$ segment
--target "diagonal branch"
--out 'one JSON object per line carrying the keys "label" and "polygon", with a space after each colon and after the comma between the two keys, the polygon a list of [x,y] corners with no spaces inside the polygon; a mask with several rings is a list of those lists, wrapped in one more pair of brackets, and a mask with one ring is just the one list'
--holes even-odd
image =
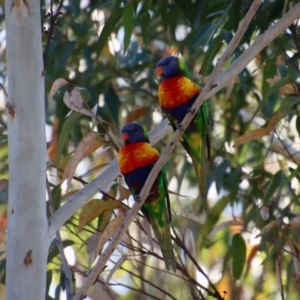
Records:
{"label": "diagonal branch", "polygon": [[[210,91],[206,98],[210,98],[241,72],[251,60],[255,58],[257,54],[273,40],[291,24],[297,19],[300,18],[300,4],[297,4],[274,25],[271,27],[252,44],[239,58],[232,63],[232,65],[218,76],[215,82],[216,86]],[[68,202],[52,215],[49,220],[49,224],[48,237],[50,242],[58,229],[81,207],[93,196],[101,189],[105,188],[120,174],[118,166],[115,160],[104,172],[93,181],[82,189],[81,191],[69,199]],[[165,136],[171,131],[171,127],[168,126],[169,120],[164,120],[153,129],[149,134],[151,144],[154,144]]]}
{"label": "diagonal branch", "polygon": [[[298,4],[273,26],[255,41],[233,64],[216,79],[216,85],[208,94],[206,98],[208,98],[212,96],[229,82],[232,78],[236,77],[249,62],[266,46],[291,24],[295,19],[300,18],[300,4]],[[105,172],[88,185],[81,191],[73,197],[49,219],[49,242],[55,233],[64,223],[70,217],[96,193],[102,188],[104,188],[119,175],[119,170],[116,159]],[[168,125],[168,121],[166,119],[151,131],[150,136],[153,144],[165,136],[171,129]],[[125,219],[124,224],[128,225],[134,217],[139,208],[138,206],[134,206],[131,211],[129,216]],[[120,230],[116,239],[116,235],[113,240],[115,245],[118,244],[118,237],[122,235],[122,230]],[[114,244],[110,243],[111,249],[114,249]],[[173,142],[174,136],[170,143],[175,143]]]}
{"label": "diagonal branch", "polygon": [[[281,33],[297,19],[300,18],[300,4],[297,4],[274,25],[271,27],[252,44],[238,59],[233,62],[231,66],[220,74],[215,81],[216,86],[210,91],[206,98],[210,98],[241,72],[251,60],[255,58],[257,54]],[[69,199],[67,203],[63,206],[50,217],[49,222],[48,238],[50,242],[58,229],[81,207],[93,196],[101,189],[106,188],[120,173],[116,160],[104,171],[104,172],[93,181],[82,189],[81,191]],[[171,130],[172,127],[168,126],[169,120],[164,120],[153,129],[149,134],[151,144],[154,144],[166,136]]]}
{"label": "diagonal branch", "polygon": [[272,137],[270,140],[270,147],[273,151],[282,155],[286,158],[291,160],[298,165],[300,165],[300,150],[295,148],[293,145],[293,142],[290,140],[284,140],[284,141],[275,137]]}
{"label": "diagonal branch", "polygon": [[[67,300],[72,300],[74,293],[75,295],[74,288],[75,285],[73,279],[73,274],[71,270],[64,252],[64,249],[62,240],[61,235],[59,231],[57,231],[56,236],[56,240],[59,252],[61,257],[62,263],[66,278],[65,281],[66,296]],[[46,178],[46,188],[48,196],[49,208],[49,209],[52,215],[55,211],[53,200],[50,187],[50,184],[47,177]]]}
{"label": "diagonal branch", "polygon": [[[106,170],[76,194],[68,199],[66,203],[55,212],[49,219],[48,224],[49,224],[48,231],[48,243],[50,244],[54,236],[61,226],[79,209],[91,198],[98,192],[105,189],[112,182],[113,182],[120,173],[120,172],[116,157],[113,162],[108,166]],[[156,143],[169,133],[171,130],[171,125],[170,127],[169,122],[166,118],[157,126],[149,132],[150,141],[152,145]]]}
{"label": "diagonal branch", "polygon": [[225,86],[241,72],[257,55],[263,49],[269,44],[277,37],[295,21],[295,20],[300,19],[300,3],[299,3],[293,7],[276,23],[271,27],[263,34],[257,38],[255,42],[236,60],[234,62],[232,65],[219,75],[215,82],[216,85],[207,96],[207,99],[211,97]]}
{"label": "diagonal branch", "polygon": [[[140,201],[135,203],[118,230],[114,235],[110,243],[100,257],[97,263],[90,273],[88,277],[74,298],[74,299],[79,300],[82,296],[86,294],[88,289],[95,281],[103,269],[109,258],[118,244],[122,236],[127,230],[148,195],[153,184],[158,174],[165,163],[168,159],[176,144],[182,136],[183,132],[182,130],[177,130],[163,151],[159,159],[151,171],[140,193]],[[254,15],[261,1],[262,0],[255,0],[252,4],[242,23],[239,27],[234,38],[233,38],[211,74],[204,88],[201,92],[193,105],[192,110],[197,111],[205,100],[205,98],[214,86],[215,80],[223,68],[225,64],[237,46],[247,27]],[[194,115],[190,113],[188,113],[182,122],[183,129],[184,127],[185,129],[192,120]],[[213,285],[212,289],[216,289]]]}

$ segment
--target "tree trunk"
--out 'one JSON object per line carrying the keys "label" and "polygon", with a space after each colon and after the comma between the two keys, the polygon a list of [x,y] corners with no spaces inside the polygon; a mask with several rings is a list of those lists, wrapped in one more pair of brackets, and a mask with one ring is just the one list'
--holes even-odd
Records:
{"label": "tree trunk", "polygon": [[15,0],[6,2],[6,29],[8,76],[8,125],[9,147],[9,180],[7,261],[6,272],[6,300],[45,299],[48,241],[46,235],[47,229],[46,204],[45,199],[46,149],[45,126],[44,85],[40,12],[40,0]]}

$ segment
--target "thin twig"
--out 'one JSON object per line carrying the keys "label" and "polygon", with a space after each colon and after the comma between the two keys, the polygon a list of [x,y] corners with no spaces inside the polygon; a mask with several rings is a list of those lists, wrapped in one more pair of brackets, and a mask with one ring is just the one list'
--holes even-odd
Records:
{"label": "thin twig", "polygon": [[203,270],[197,262],[195,258],[193,257],[179,237],[175,231],[175,239],[176,243],[186,254],[200,273],[205,277],[208,282],[209,286],[214,290],[214,293],[206,289],[205,290],[209,295],[217,299],[223,299],[222,297],[215,286],[211,281],[208,276]]}
{"label": "thin twig", "polygon": [[[59,231],[57,231],[56,236],[56,241],[60,254],[63,265],[63,267],[65,274],[66,278],[65,282],[66,288],[66,294],[67,300],[72,300],[75,293],[73,278],[73,275],[65,255],[64,250],[62,239]],[[48,197],[49,209],[52,215],[55,211],[52,195],[48,178],[46,178],[46,186]]]}
{"label": "thin twig", "polygon": [[[218,76],[215,82],[217,85],[209,93],[206,98],[210,98],[211,97],[230,82],[234,78],[245,68],[250,61],[256,57],[258,53],[284,31],[287,27],[300,17],[300,3],[296,5],[275,24],[271,27],[254,42],[239,58],[232,63],[232,65]],[[99,189],[105,189],[120,173],[116,159],[104,172],[75,195],[69,199],[69,201],[51,216],[49,220],[48,241],[50,243],[56,231],[81,207],[93,196],[97,193]],[[168,133],[172,130],[169,125],[169,121],[165,119],[152,130],[149,134],[151,144],[154,144],[163,138]]]}
{"label": "thin twig", "polygon": [[268,29],[265,33],[258,37],[254,43],[240,56],[235,60],[233,64],[223,72],[218,77],[215,82],[216,85],[207,96],[207,99],[211,97],[225,86],[241,72],[257,55],[264,48],[269,44],[277,37],[296,20],[300,18],[300,3],[291,8],[289,12],[284,15],[279,21]]}
{"label": "thin twig", "polygon": [[[53,237],[57,231],[67,220],[71,218],[76,211],[80,208],[91,198],[98,192],[105,190],[107,186],[117,178],[120,174],[119,166],[115,158],[106,170],[76,194],[68,199],[65,205],[59,208],[49,219],[48,239],[48,243],[52,242]],[[166,118],[157,126],[149,132],[149,136],[151,144],[155,144],[163,137],[168,134],[171,130],[171,125],[170,127],[169,122]]]}
{"label": "thin twig", "polygon": [[[237,76],[244,67],[268,44],[274,39],[296,19],[300,17],[300,4],[297,4],[280,20],[250,46],[230,67],[217,78],[216,83],[217,85],[208,93],[207,98],[213,95],[223,87],[233,78]],[[49,237],[51,240],[51,234],[56,227],[60,227],[68,217],[69,217],[92,196],[97,192],[97,186],[104,186],[115,179],[115,177],[120,173],[116,161],[114,161],[110,168],[90,184],[83,190],[70,199],[68,203],[61,208],[50,218]],[[159,129],[167,129],[166,123],[156,127]],[[139,208],[136,203],[129,215],[131,215],[132,211],[136,212]],[[123,225],[130,220],[130,218],[126,218]],[[164,137],[165,133],[160,134],[160,138]],[[118,232],[119,236],[122,232]],[[175,134],[173,138],[177,135]],[[113,239],[114,243],[115,239]]]}
{"label": "thin twig", "polygon": [[300,165],[300,150],[293,147],[293,142],[290,140],[282,140],[273,136],[270,141],[270,147],[274,152],[279,153],[286,158],[292,160],[295,164]]}
{"label": "thin twig", "polygon": [[[177,130],[163,151],[159,159],[154,166],[149,175],[140,193],[140,201],[135,203],[118,230],[114,235],[110,243],[100,257],[94,268],[91,271],[88,277],[73,299],[78,300],[86,294],[88,289],[95,281],[103,269],[106,263],[131,223],[135,217],[139,209],[140,209],[149,193],[152,186],[158,174],[174,149],[176,144],[184,133],[182,130]],[[247,27],[254,15],[261,1],[262,0],[255,0],[252,4],[242,23],[239,27],[235,35],[229,44],[223,55],[222,55],[207,82],[192,107],[192,111],[197,111],[204,101],[206,96],[213,89],[215,80],[223,68],[225,64],[237,46]],[[186,128],[192,120],[194,115],[188,112],[181,124],[183,128]]]}
{"label": "thin twig", "polygon": [[136,274],[128,269],[125,268],[121,266],[120,269],[125,271],[126,273],[130,274],[134,277],[137,277],[140,281],[148,284],[154,288],[158,290],[162,293],[163,293],[168,296],[169,296],[169,298],[176,300],[171,294],[161,288],[160,286],[156,285],[142,276],[137,274]]}
{"label": "thin twig", "polygon": [[279,287],[279,291],[282,300],[285,300],[283,285],[282,278],[282,258],[281,254],[278,254],[276,257],[275,261],[275,265],[277,281]]}
{"label": "thin twig", "polygon": [[44,31],[47,36],[47,40],[45,48],[43,55],[44,63],[44,69],[46,69],[47,65],[47,56],[50,44],[50,42],[53,38],[53,34],[55,26],[59,26],[59,22],[57,22],[57,18],[62,14],[60,11],[62,7],[64,0],[60,0],[56,10],[54,14],[53,11],[53,0],[51,0],[50,3],[50,13],[49,13],[45,16],[50,18],[50,24],[48,29],[43,28],[43,33]]}

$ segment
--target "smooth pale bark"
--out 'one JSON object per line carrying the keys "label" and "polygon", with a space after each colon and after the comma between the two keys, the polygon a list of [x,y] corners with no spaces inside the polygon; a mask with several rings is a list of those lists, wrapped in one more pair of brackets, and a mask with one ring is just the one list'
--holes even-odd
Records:
{"label": "smooth pale bark", "polygon": [[8,212],[8,232],[6,278],[6,300],[12,300],[45,299],[48,245],[45,241],[48,224],[47,223],[45,195],[46,153],[45,119],[44,88],[40,11],[40,0],[13,1],[6,1],[6,30],[8,74],[8,101],[12,108],[8,114],[9,160],[9,189]]}
{"label": "smooth pale bark", "polygon": [[[8,237],[6,287],[6,300],[25,299],[45,299],[46,262],[49,243],[55,233],[65,221],[107,182],[111,182],[120,173],[116,161],[97,179],[72,198],[50,218],[49,230],[46,216],[45,203],[45,176],[46,166],[45,162],[46,150],[44,109],[44,87],[40,17],[40,4],[38,0],[18,1],[13,2],[6,0],[6,19],[9,96],[9,103],[12,107],[8,119],[10,174],[10,179],[8,213]],[[220,89],[240,72],[257,53],[284,30],[300,14],[300,6],[296,5],[293,10],[274,26],[272,31],[258,39],[228,70],[223,72],[216,80],[217,85],[208,96]],[[166,122],[161,128],[159,140],[169,130]],[[139,209],[137,208],[130,213],[133,214]],[[119,243],[116,238],[114,244]],[[111,244],[111,248],[115,247]]]}

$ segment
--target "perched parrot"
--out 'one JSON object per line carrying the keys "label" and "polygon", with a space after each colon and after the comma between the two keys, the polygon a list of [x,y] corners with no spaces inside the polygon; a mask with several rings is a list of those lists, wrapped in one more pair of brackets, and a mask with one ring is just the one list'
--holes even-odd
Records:
{"label": "perched parrot", "polygon": [[[176,130],[188,112],[192,113],[191,108],[202,89],[193,81],[190,78],[189,72],[183,60],[177,57],[171,56],[166,56],[157,63],[156,74],[162,77],[158,92],[159,102],[162,109],[166,114],[171,123],[172,127]],[[199,110],[195,114],[193,119],[188,127],[185,131],[182,137],[182,143],[185,149],[191,158],[197,175],[201,197],[201,208],[207,209],[206,166],[210,157],[210,145],[209,122],[209,115],[207,102],[205,101]]]}
{"label": "perched parrot", "polygon": [[[122,128],[122,138],[124,142],[124,146],[120,150],[118,158],[121,172],[133,196],[138,196],[149,174],[155,163],[159,159],[159,154],[157,150],[149,144],[149,140],[147,132],[144,127],[137,123],[129,123]],[[171,215],[169,197],[165,172],[162,170],[157,177],[146,200],[141,208],[142,212],[151,225],[161,249],[167,270],[170,270],[170,265],[175,273],[176,270],[176,261],[174,255],[170,229]]]}

